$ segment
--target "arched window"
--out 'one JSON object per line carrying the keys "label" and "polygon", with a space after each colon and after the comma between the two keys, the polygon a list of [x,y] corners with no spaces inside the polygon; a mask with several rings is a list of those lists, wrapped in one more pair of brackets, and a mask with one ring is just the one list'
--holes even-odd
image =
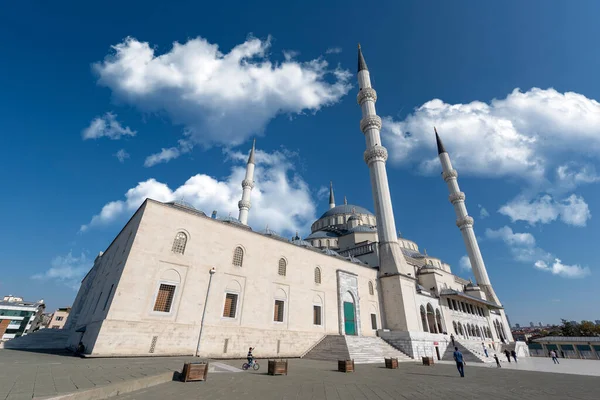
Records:
{"label": "arched window", "polygon": [[316,267],[314,271],[314,279],[315,283],[320,284],[321,282],[321,271],[319,267]]}
{"label": "arched window", "polygon": [[374,289],[372,281],[369,281],[368,284],[369,293],[370,295],[374,295]]}
{"label": "arched window", "polygon": [[278,266],[278,274],[282,276],[286,276],[286,271],[287,263],[285,259],[283,258],[282,257],[279,261]]}
{"label": "arched window", "polygon": [[326,241],[326,247],[329,248],[330,246],[330,241],[328,238]]}
{"label": "arched window", "polygon": [[453,321],[453,325],[454,333],[458,335],[459,334],[456,321]]}
{"label": "arched window", "polygon": [[184,254],[185,249],[187,241],[187,235],[183,232],[178,232],[176,235],[172,245],[172,252],[178,254]]}
{"label": "arched window", "polygon": [[436,309],[436,320],[438,331],[438,333],[443,333],[444,331],[442,324],[441,313],[439,309]]}
{"label": "arched window", "polygon": [[422,321],[423,331],[425,332],[429,332],[429,330],[427,324],[427,318],[426,314],[425,309],[422,305],[420,308],[421,319]]}
{"label": "arched window", "polygon": [[435,321],[435,317],[433,307],[429,303],[426,310],[427,312],[427,319],[429,328],[429,332],[434,333],[438,333]]}
{"label": "arched window", "polygon": [[316,247],[321,247],[321,240],[317,240],[317,244]]}
{"label": "arched window", "polygon": [[243,263],[244,252],[242,248],[243,247],[237,246],[234,252],[232,265],[242,267]]}

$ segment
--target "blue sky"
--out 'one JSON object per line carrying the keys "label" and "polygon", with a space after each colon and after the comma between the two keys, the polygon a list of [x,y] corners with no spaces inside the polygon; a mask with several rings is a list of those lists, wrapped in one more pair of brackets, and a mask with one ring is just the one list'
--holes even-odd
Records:
{"label": "blue sky", "polygon": [[289,237],[297,230],[307,236],[310,224],[328,207],[324,189],[332,179],[339,203],[345,194],[350,203],[373,209],[367,168],[361,157],[366,145],[359,128],[360,110],[356,102],[356,43],[361,43],[378,97],[377,111],[384,120],[383,141],[389,152],[388,171],[398,230],[432,254],[451,264],[455,273],[468,278],[471,272],[460,261],[466,253],[437,161],[432,126],[436,125],[457,170],[492,282],[513,323],[557,322],[561,319],[598,319],[597,256],[594,250],[600,230],[596,208],[600,196],[597,153],[600,148],[600,54],[597,50],[599,4],[591,1],[565,2],[385,2],[366,10],[363,1],[227,3],[175,2],[3,2],[0,8],[0,122],[3,195],[0,199],[0,293],[19,295],[32,300],[44,298],[50,309],[71,304],[79,281],[99,251],[104,250],[146,195],[162,200],[182,198],[205,211],[236,215],[245,158],[253,137],[257,137],[258,165],[250,222],[257,231],[269,227]]}

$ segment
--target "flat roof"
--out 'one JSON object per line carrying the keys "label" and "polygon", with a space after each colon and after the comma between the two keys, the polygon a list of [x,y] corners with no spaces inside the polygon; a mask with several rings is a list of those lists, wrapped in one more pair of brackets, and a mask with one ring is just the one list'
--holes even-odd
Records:
{"label": "flat roof", "polygon": [[534,342],[600,342],[600,336],[575,336],[571,337],[567,336],[547,336],[531,340]]}

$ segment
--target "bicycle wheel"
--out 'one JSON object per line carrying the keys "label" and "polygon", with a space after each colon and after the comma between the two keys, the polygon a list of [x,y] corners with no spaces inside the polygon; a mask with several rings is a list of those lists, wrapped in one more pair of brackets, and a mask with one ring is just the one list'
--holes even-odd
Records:
{"label": "bicycle wheel", "polygon": [[260,366],[259,364],[255,362],[253,366],[253,369],[256,370],[254,371],[259,370]]}
{"label": "bicycle wheel", "polygon": [[249,368],[249,364],[248,363],[244,363],[242,366],[242,367],[243,370],[247,370]]}

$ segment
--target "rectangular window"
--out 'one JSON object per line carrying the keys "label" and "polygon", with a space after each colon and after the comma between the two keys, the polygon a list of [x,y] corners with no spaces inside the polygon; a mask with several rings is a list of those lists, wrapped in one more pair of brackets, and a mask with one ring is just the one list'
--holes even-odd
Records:
{"label": "rectangular window", "polygon": [[64,317],[58,316],[60,317],[56,317],[56,321],[62,321]]}
{"label": "rectangular window", "polygon": [[166,313],[170,312],[176,286],[172,285],[164,284],[160,284],[159,290],[156,299],[153,311],[163,312],[167,312]]}
{"label": "rectangular window", "polygon": [[321,306],[315,305],[313,307],[313,324],[316,325],[322,325],[321,318],[322,314],[321,313]]}
{"label": "rectangular window", "polygon": [[223,313],[223,317],[232,318],[236,318],[236,313],[238,296],[239,295],[230,293],[226,293],[226,295]]}
{"label": "rectangular window", "polygon": [[275,300],[274,315],[274,321],[279,322],[283,322],[284,318],[284,301],[282,300]]}
{"label": "rectangular window", "polygon": [[103,309],[104,311],[106,308],[111,295],[112,291],[114,287],[114,284],[112,284],[106,299],[105,302]]}
{"label": "rectangular window", "polygon": [[377,321],[376,314],[371,314],[371,320],[372,328],[373,330],[377,330]]}

